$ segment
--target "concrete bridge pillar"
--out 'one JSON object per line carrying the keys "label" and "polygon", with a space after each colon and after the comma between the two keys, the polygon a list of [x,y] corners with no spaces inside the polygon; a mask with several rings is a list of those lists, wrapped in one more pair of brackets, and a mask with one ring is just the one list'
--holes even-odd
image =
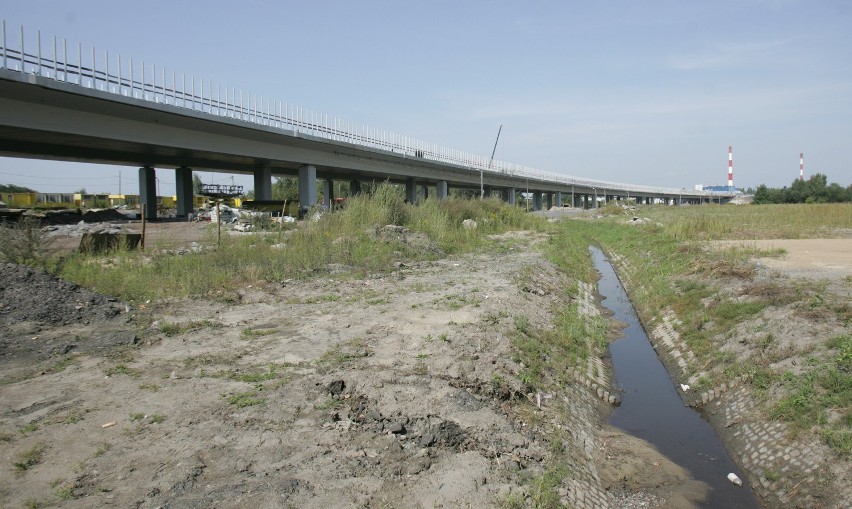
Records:
{"label": "concrete bridge pillar", "polygon": [[317,185],[316,178],[316,167],[311,165],[306,165],[299,168],[298,176],[300,208],[298,216],[303,217],[308,210],[316,204]]}
{"label": "concrete bridge pillar", "polygon": [[429,189],[428,185],[423,185],[422,187],[422,191],[423,199],[424,201],[428,200],[429,194]]}
{"label": "concrete bridge pillar", "polygon": [[334,193],[334,181],[329,179],[324,181],[323,192],[323,200],[326,210],[333,210],[334,202],[335,198]]}
{"label": "concrete bridge pillar", "polygon": [[448,195],[448,185],[446,181],[440,181],[436,183],[436,189],[437,199],[442,200],[447,199]]}
{"label": "concrete bridge pillar", "polygon": [[504,191],[504,198],[507,203],[511,205],[516,205],[517,201],[516,200],[516,188],[509,188]]}
{"label": "concrete bridge pillar", "polygon": [[533,210],[536,211],[540,211],[542,208],[542,194],[540,191],[537,191],[533,192]]}
{"label": "concrete bridge pillar", "polygon": [[350,196],[355,196],[361,193],[361,188],[360,181],[356,180],[351,180],[350,183]]}
{"label": "concrete bridge pillar", "polygon": [[553,193],[546,193],[546,197],[545,201],[546,209],[547,210],[551,209],[553,206]]}
{"label": "concrete bridge pillar", "polygon": [[563,201],[562,192],[556,192],[555,195],[555,202],[556,200],[555,206],[560,208],[563,207]]}
{"label": "concrete bridge pillar", "polygon": [[188,217],[194,210],[194,201],[192,175],[192,169],[185,167],[178,167],[175,174],[176,180],[177,210],[176,215],[179,217]]}
{"label": "concrete bridge pillar", "polygon": [[272,183],[271,168],[256,168],[253,174],[254,180],[254,192],[256,200],[272,200]]}
{"label": "concrete bridge pillar", "polygon": [[140,204],[140,209],[144,214],[145,220],[153,220],[157,218],[156,174],[154,167],[146,166],[139,169],[139,182]]}
{"label": "concrete bridge pillar", "polygon": [[408,179],[405,184],[406,201],[413,204],[417,202],[417,187],[415,181],[412,179]]}

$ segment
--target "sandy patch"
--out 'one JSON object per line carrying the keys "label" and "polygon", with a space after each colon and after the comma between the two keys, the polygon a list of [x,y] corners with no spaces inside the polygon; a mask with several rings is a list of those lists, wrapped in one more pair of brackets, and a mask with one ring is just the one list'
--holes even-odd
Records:
{"label": "sandy patch", "polygon": [[852,239],[776,239],[756,240],[716,241],[711,244],[718,247],[737,247],[752,248],[762,250],[772,250],[783,249],[786,253],[779,257],[762,257],[758,258],[760,264],[791,276],[816,279],[835,278],[842,278],[852,276]]}

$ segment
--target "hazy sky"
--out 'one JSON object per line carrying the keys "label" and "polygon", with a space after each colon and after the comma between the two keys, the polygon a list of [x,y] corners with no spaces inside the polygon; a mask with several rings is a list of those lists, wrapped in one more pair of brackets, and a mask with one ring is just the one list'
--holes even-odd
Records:
{"label": "hazy sky", "polygon": [[[0,18],[4,18],[11,38],[22,24],[32,37],[40,29],[44,41],[58,38],[151,64],[357,122],[474,153],[489,155],[499,126],[503,125],[497,159],[579,177],[679,188],[727,183],[727,146],[733,145],[736,186],[789,185],[799,174],[799,153],[804,151],[806,176],[818,171],[844,186],[852,184],[852,0],[501,1],[425,0],[417,1],[231,0],[130,2],[93,0],[0,0]],[[125,192],[137,191],[136,169],[0,158],[0,182],[24,185],[46,192],[64,191],[117,192],[120,171]],[[174,172],[160,170],[161,195],[174,193]],[[205,182],[231,181],[225,174],[201,174]],[[237,176],[237,181],[251,188],[251,179]]]}

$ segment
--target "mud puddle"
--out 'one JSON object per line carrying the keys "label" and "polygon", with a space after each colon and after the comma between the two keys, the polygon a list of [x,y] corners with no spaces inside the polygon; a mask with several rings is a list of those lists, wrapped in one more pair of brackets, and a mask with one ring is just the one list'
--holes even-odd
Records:
{"label": "mud puddle", "polygon": [[[729,457],[714,429],[694,410],[684,405],[672,381],[652,346],[621,283],[603,252],[598,248],[590,247],[595,268],[602,275],[597,285],[605,307],[613,312],[615,318],[626,324],[623,338],[611,343],[610,348],[616,381],[623,392],[622,403],[610,416],[610,424],[651,443],[663,454],[689,471],[695,479],[706,484],[710,489],[706,499],[698,505],[704,508],[757,508],[761,507],[742,473]],[[732,472],[737,474],[744,484],[741,488],[733,484],[726,477]]]}

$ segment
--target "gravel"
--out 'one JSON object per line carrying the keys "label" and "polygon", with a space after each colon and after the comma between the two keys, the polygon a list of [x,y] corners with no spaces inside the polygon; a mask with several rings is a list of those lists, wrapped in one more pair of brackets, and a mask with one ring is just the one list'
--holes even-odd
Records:
{"label": "gravel", "polygon": [[29,267],[8,263],[0,265],[0,328],[7,327],[22,322],[34,322],[44,326],[55,326],[77,324],[88,324],[111,319],[118,315],[124,307],[123,303],[116,299],[89,291],[73,283],[57,278],[47,273]]}

